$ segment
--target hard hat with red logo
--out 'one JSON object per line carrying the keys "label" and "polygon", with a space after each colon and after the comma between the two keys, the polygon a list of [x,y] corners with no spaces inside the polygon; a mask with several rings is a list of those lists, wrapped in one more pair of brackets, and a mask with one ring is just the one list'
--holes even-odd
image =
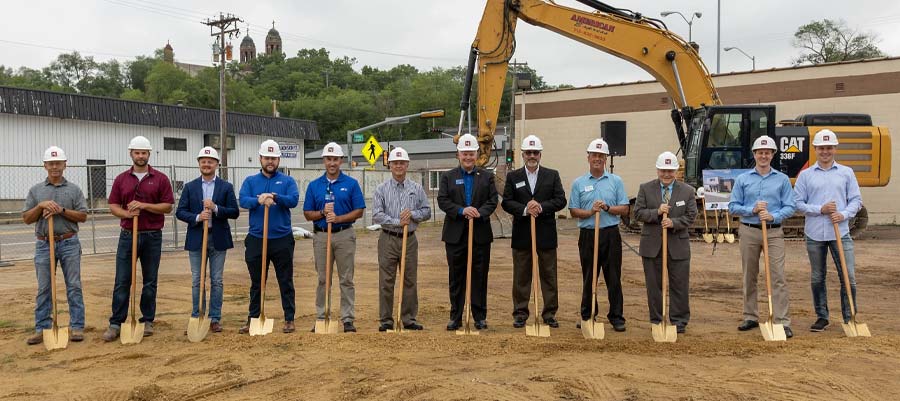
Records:
{"label": "hard hat with red logo", "polygon": [[396,147],[390,151],[388,158],[388,162],[399,161],[410,161],[409,157],[408,152],[404,149],[400,147]]}
{"label": "hard hat with red logo", "polygon": [[537,136],[533,135],[528,135],[530,136],[525,137],[523,141],[521,146],[521,150],[525,151],[530,150],[535,150],[542,151],[542,145],[541,141]]}
{"label": "hard hat with red logo", "polygon": [[335,142],[331,142],[324,146],[322,153],[322,157],[332,156],[335,157],[345,157],[341,146]]}
{"label": "hard hat with red logo", "polygon": [[470,134],[465,134],[460,136],[457,145],[457,151],[475,151],[479,150],[479,146],[476,137]]}
{"label": "hard hat with red logo", "polygon": [[677,170],[679,167],[679,163],[676,155],[671,152],[666,151],[660,154],[656,162],[656,168],[663,170]]}
{"label": "hard hat with red logo", "polygon": [[774,151],[778,149],[777,148],[773,139],[769,136],[763,135],[756,139],[753,144],[752,151],[755,151],[759,149],[769,149]]}
{"label": "hard hat with red logo", "polygon": [[266,140],[260,145],[259,152],[259,156],[270,157],[281,157],[281,152],[279,144],[273,140]]}
{"label": "hard hat with red logo", "polygon": [[209,146],[205,146],[207,147],[202,148],[198,154],[197,159],[206,158],[211,158],[217,160],[215,161],[220,161],[219,155],[215,148]]}
{"label": "hard hat with red logo", "polygon": [[45,150],[43,158],[43,162],[56,161],[68,161],[65,152],[60,148],[56,146],[51,146]]}
{"label": "hard hat with red logo", "polygon": [[599,138],[592,141],[587,148],[587,152],[592,153],[601,153],[609,155],[609,151],[608,144],[602,139]]}
{"label": "hard hat with red logo", "polygon": [[839,144],[837,136],[833,131],[827,129],[823,129],[819,131],[814,135],[813,146],[836,146]]}

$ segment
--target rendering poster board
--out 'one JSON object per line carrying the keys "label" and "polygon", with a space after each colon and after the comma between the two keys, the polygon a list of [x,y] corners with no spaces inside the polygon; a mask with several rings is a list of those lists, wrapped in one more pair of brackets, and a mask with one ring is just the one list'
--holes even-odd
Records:
{"label": "rendering poster board", "polygon": [[705,194],[707,210],[727,210],[736,177],[750,170],[751,169],[710,169],[708,170],[703,170],[703,186]]}

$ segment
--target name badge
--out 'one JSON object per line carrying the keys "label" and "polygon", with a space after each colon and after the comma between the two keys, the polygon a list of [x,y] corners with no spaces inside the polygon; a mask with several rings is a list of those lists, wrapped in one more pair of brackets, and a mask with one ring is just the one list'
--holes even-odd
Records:
{"label": "name badge", "polygon": [[594,190],[594,189],[593,185],[588,185],[583,188],[583,192],[590,192]]}
{"label": "name badge", "polygon": [[456,181],[456,185],[464,185],[464,180],[462,179],[457,179]]}
{"label": "name badge", "polygon": [[683,206],[685,205],[685,201],[677,201],[676,204],[676,206]]}
{"label": "name badge", "polygon": [[523,181],[515,184],[515,188],[518,189],[523,187],[527,184]]}

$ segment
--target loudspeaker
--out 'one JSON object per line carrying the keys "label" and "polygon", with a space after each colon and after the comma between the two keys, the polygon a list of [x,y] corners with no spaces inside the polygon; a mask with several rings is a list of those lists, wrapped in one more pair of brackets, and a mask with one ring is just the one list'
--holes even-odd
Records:
{"label": "loudspeaker", "polygon": [[626,121],[603,121],[601,124],[601,138],[608,144],[611,156],[626,156]]}

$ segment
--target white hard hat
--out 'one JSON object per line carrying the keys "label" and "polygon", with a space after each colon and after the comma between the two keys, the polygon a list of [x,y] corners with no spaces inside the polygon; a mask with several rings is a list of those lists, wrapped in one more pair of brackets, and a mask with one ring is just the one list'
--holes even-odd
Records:
{"label": "white hard hat", "polygon": [[400,147],[396,147],[389,152],[388,162],[397,161],[410,161],[409,157],[408,152],[404,149]]}
{"label": "white hard hat", "polygon": [[273,140],[267,140],[262,142],[259,149],[258,155],[268,157],[281,157],[281,152],[279,144]]}
{"label": "white hard hat", "polygon": [[143,136],[137,136],[132,138],[127,149],[132,150],[149,150],[147,151],[153,150],[149,140]]}
{"label": "white hard hat", "polygon": [[676,155],[671,152],[666,151],[660,154],[657,159],[656,164],[656,169],[671,170],[677,170],[679,167],[679,163]]}
{"label": "white hard hat", "polygon": [[457,151],[475,151],[479,150],[478,142],[476,137],[470,134],[465,134],[460,136],[457,144]]}
{"label": "white hard hat", "polygon": [[345,157],[341,146],[334,142],[329,142],[323,149],[322,153],[322,157],[332,156],[337,157]]}
{"label": "white hard hat", "polygon": [[204,157],[208,158],[212,158],[218,161],[220,161],[219,155],[216,149],[212,147],[208,146],[205,146],[207,147],[202,148],[199,153],[197,157],[197,159],[204,158]]}
{"label": "white hard hat", "polygon": [[839,144],[837,136],[833,131],[826,129],[822,129],[815,134],[813,142],[813,146],[836,146]]}
{"label": "white hard hat", "polygon": [[601,153],[609,155],[609,151],[608,144],[604,141],[599,138],[594,140],[589,144],[587,148],[587,152],[592,153]]}
{"label": "white hard hat", "polygon": [[696,197],[703,198],[705,197],[705,190],[703,186],[701,186],[696,189]]}
{"label": "white hard hat", "polygon": [[526,150],[536,150],[540,151],[543,150],[542,143],[538,137],[534,135],[530,135],[524,138],[521,146],[521,150],[525,151]]}
{"label": "white hard hat", "polygon": [[56,146],[51,146],[45,150],[43,158],[43,162],[54,161],[66,161],[67,159],[65,152],[60,148]]}
{"label": "white hard hat", "polygon": [[778,149],[777,148],[774,141],[771,137],[764,135],[756,139],[752,147],[752,151],[760,149],[770,149],[774,151]]}

